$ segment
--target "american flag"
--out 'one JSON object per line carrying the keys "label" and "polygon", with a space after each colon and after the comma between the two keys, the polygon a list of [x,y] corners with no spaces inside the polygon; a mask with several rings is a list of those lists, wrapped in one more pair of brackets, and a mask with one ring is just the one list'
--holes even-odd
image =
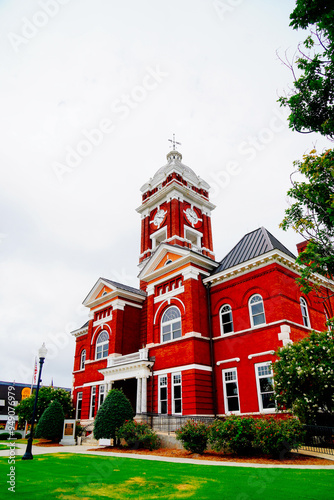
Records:
{"label": "american flag", "polygon": [[36,384],[37,378],[37,358],[35,357],[34,373],[33,378],[33,384]]}

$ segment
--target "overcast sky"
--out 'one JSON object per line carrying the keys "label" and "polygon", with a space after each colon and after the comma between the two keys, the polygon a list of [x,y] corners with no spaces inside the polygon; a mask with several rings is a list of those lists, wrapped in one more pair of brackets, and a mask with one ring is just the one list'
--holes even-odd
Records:
{"label": "overcast sky", "polygon": [[241,0],[31,0],[20,1],[0,0],[1,45],[0,86],[2,159],[0,250],[0,282],[1,380],[30,383],[35,354],[44,341],[49,351],[43,370],[43,385],[71,386],[75,342],[68,332],[81,326],[88,317],[82,302],[100,276],[138,287],[138,261],[140,238],[140,217],[135,210],[141,203],[140,188],[166,161],[171,136],[175,131],[184,162],[212,186],[212,200],[217,206],[212,217],[214,244],[217,260],[221,260],[245,233],[264,226],[294,253],[299,237],[293,231],[285,233],[278,227],[284,215],[293,163],[316,145],[319,150],[325,146],[316,135],[300,135],[289,130],[286,120],[287,112],[279,107],[277,99],[291,83],[291,74],[277,59],[276,50],[293,55],[298,42],[306,37],[306,32],[294,32],[288,25],[295,1]]}

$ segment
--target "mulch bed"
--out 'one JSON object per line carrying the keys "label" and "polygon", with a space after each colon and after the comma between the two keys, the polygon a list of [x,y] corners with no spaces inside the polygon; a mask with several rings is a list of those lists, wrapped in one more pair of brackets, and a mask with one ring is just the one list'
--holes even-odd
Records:
{"label": "mulch bed", "polygon": [[178,458],[186,458],[213,461],[249,463],[268,464],[277,465],[275,464],[288,465],[334,465],[334,462],[330,460],[292,453],[287,453],[282,460],[275,459],[265,456],[248,457],[236,456],[232,454],[225,454],[212,451],[206,451],[203,455],[193,454],[185,450],[161,448],[157,450],[152,451],[141,449],[130,450],[125,448],[103,447],[90,449],[87,451],[98,451],[122,453],[138,454],[154,456],[160,456]]}

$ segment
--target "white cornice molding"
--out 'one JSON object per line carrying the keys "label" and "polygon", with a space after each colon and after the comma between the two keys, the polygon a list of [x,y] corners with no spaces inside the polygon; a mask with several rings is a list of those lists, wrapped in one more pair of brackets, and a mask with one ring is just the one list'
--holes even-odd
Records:
{"label": "white cornice molding", "polygon": [[[204,279],[204,283],[211,283],[212,287],[235,278],[237,276],[243,275],[271,264],[276,263],[300,275],[301,267],[296,263],[294,259],[279,250],[275,249],[266,253],[225,270]],[[331,281],[320,275],[315,273],[314,277],[311,281],[333,290],[334,290],[334,282]]]}
{"label": "white cornice molding", "polygon": [[240,358],[238,357],[234,357],[236,358],[232,358],[224,360],[219,361],[215,364],[218,366],[222,364],[228,363],[231,362],[240,362]]}
{"label": "white cornice molding", "polygon": [[180,366],[169,368],[158,370],[153,372],[153,375],[161,375],[178,372],[182,372],[188,370],[194,370],[207,371],[211,372],[212,371],[212,367],[210,366],[198,364],[190,364],[186,365]]}
{"label": "white cornice molding", "polygon": [[[154,303],[157,303],[168,299],[176,296],[184,292],[184,286],[180,286],[182,287],[172,289],[160,295],[157,295],[154,299]],[[154,294],[154,290],[153,288],[153,292]]]}
{"label": "white cornice molding", "polygon": [[[139,213],[146,213],[147,208],[151,211],[158,206],[164,201],[168,201],[173,198],[181,198],[185,201],[196,206],[202,211],[205,209],[210,211],[214,210],[216,206],[208,200],[190,188],[185,186],[174,179],[175,181],[168,184],[148,198],[135,210]],[[150,190],[154,189],[152,186]]]}
{"label": "white cornice molding", "polygon": [[88,332],[88,326],[87,326],[83,328],[80,328],[69,333],[75,337],[79,337],[87,334]]}
{"label": "white cornice molding", "polygon": [[259,352],[261,353],[256,353],[248,355],[248,359],[250,360],[255,357],[258,357],[268,355],[272,355],[276,352],[273,350],[267,350],[269,351]]}
{"label": "white cornice molding", "polygon": [[96,296],[103,287],[105,286],[111,289],[113,288],[113,285],[100,278],[86,298],[83,303],[86,307],[92,308],[98,306],[101,308],[107,307],[107,305],[113,305],[113,300],[118,298],[132,300],[141,303],[145,301],[146,295],[129,291],[124,289],[114,287],[112,291],[100,297],[93,299],[92,297]]}

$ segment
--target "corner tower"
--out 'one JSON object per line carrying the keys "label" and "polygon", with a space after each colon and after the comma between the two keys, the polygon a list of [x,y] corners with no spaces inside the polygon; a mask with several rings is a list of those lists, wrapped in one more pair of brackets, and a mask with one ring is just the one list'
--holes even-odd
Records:
{"label": "corner tower", "polygon": [[139,259],[140,266],[153,254],[158,245],[163,242],[188,248],[214,260],[211,224],[211,213],[215,206],[209,200],[209,192],[210,186],[203,180],[190,168],[182,163],[182,154],[175,149],[175,141],[173,141],[173,150],[167,154],[167,164],[160,168],[150,180],[141,187],[142,197],[142,204],[136,211],[141,214],[141,251]]}

